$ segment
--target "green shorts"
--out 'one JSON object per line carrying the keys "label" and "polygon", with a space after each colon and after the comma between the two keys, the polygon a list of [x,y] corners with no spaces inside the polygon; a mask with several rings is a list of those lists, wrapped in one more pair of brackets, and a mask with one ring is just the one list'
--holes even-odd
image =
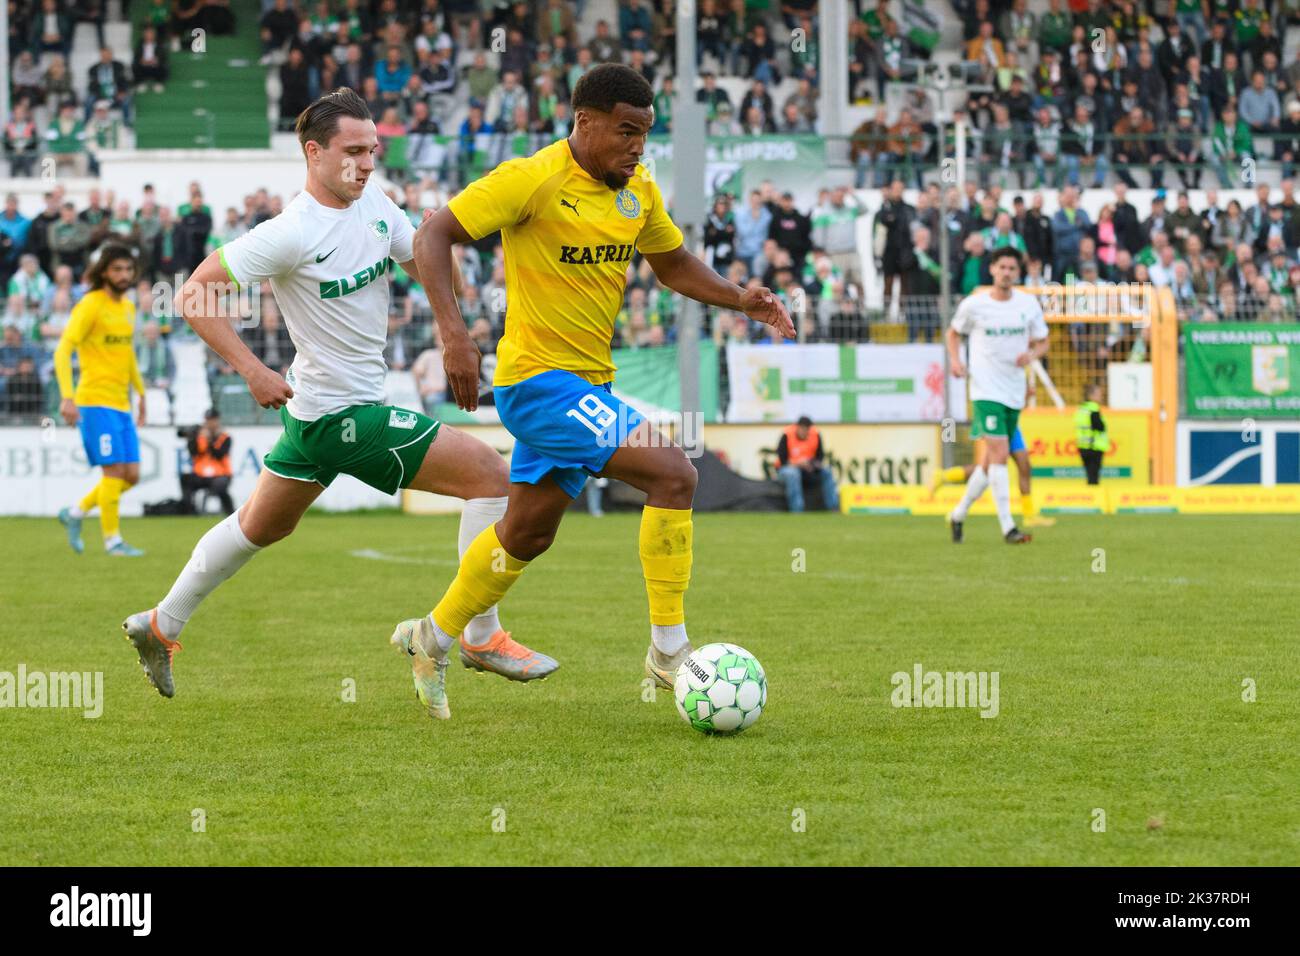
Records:
{"label": "green shorts", "polygon": [[974,438],[1003,437],[1010,439],[1018,426],[1020,410],[993,401],[975,400],[973,404],[973,417],[970,434]]}
{"label": "green shorts", "polygon": [[415,478],[427,450],[434,440],[440,427],[439,422],[421,413],[385,405],[355,405],[307,423],[296,419],[283,406],[279,412],[285,431],[262,461],[266,469],[282,477],[316,482],[327,488],[339,473],[350,475],[389,495],[406,486]]}

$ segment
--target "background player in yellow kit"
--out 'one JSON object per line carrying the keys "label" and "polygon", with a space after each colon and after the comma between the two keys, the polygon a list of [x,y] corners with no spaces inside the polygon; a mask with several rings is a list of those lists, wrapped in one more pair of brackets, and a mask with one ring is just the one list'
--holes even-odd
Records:
{"label": "background player in yellow kit", "polygon": [[[82,518],[98,506],[105,550],[111,556],[139,557],[144,552],[126,543],[120,535],[119,502],[122,494],[139,481],[139,447],[135,424],[145,425],[144,384],[136,360],[133,342],[135,307],[123,294],[135,283],[136,263],[132,253],[122,245],[105,245],[86,273],[90,290],[73,309],[55,352],[55,369],[62,398],[60,412],[67,425],[79,425],[88,463],[102,468],[102,478],[76,506],[63,508],[58,515],[77,554],[85,550],[81,535]],[[77,352],[81,375],[73,393],[72,353]],[[136,422],[132,422],[130,392],[133,386],[139,398]]]}
{"label": "background player in yellow kit", "polygon": [[635,69],[604,63],[584,75],[573,89],[574,133],[529,157],[507,162],[470,186],[420,227],[413,252],[441,330],[447,378],[460,407],[476,408],[480,355],[469,338],[450,285],[451,246],[502,231],[505,256],[508,311],[494,379],[496,410],[515,439],[506,516],[480,534],[462,556],[458,575],[430,616],[407,623],[416,629],[408,650],[443,667],[455,638],[478,611],[498,602],[525,567],[551,545],[565,510],[591,474],[615,477],[647,493],[638,546],[649,599],[652,637],[646,660],[647,673],[669,688],[690,646],[685,629],[683,603],[692,563],[692,502],[697,472],[681,448],[659,436],[640,414],[610,393],[615,371],[609,346],[630,262],[639,251],[664,286],[704,303],[743,312],[792,338],[796,334],[787,310],[767,288],[746,290],[724,279],[686,249],[657,186],[638,162],[654,119],[652,88]]}

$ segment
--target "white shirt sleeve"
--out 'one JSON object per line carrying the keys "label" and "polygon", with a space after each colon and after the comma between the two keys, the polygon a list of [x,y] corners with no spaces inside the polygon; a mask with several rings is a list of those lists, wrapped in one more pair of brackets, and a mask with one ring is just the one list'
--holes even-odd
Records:
{"label": "white shirt sleeve", "polygon": [[972,296],[966,296],[959,304],[952,320],[951,327],[961,335],[968,335],[972,330],[974,323],[974,314],[972,306]]}
{"label": "white shirt sleeve", "polygon": [[385,193],[385,197],[393,219],[393,227],[391,231],[390,249],[389,254],[391,259],[398,264],[410,262],[413,258],[413,241],[415,230],[410,221],[406,212],[399,207]]}
{"label": "white shirt sleeve", "polygon": [[1039,299],[1035,296],[1028,296],[1031,304],[1031,309],[1028,327],[1030,340],[1034,341],[1049,337],[1049,331]]}
{"label": "white shirt sleeve", "polygon": [[263,280],[284,275],[298,266],[301,255],[301,231],[298,216],[282,214],[259,225],[248,233],[220,247],[220,257],[229,275],[243,288]]}

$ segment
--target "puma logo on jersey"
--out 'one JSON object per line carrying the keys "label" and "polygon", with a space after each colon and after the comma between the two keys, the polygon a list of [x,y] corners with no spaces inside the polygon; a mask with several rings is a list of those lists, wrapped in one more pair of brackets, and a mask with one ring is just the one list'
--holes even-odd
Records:
{"label": "puma logo on jersey", "polygon": [[567,207],[573,210],[576,216],[578,215],[577,202],[580,202],[580,199],[570,203],[566,198],[560,197],[560,205],[563,207]]}
{"label": "puma logo on jersey", "polygon": [[320,263],[329,258],[332,254],[339,247],[336,247],[325,254],[316,256],[316,263]]}
{"label": "puma logo on jersey", "polygon": [[388,271],[391,260],[387,257],[351,276],[319,283],[319,293],[321,299],[337,298],[352,294],[370,284]]}
{"label": "puma logo on jersey", "polygon": [[583,247],[562,245],[558,262],[566,264],[596,264],[612,262],[628,262],[633,258],[635,244],[611,244],[591,247]]}

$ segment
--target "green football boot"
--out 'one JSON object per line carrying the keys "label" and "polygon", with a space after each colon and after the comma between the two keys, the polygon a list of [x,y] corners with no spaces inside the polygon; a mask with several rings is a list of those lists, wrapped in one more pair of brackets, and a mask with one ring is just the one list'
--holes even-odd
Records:
{"label": "green football boot", "polygon": [[426,617],[402,621],[395,630],[389,641],[410,657],[414,687],[418,698],[432,717],[438,719],[449,719],[451,715],[445,687],[445,679],[450,655],[444,655],[440,658],[432,657],[424,651],[424,644],[436,645],[429,619]]}

